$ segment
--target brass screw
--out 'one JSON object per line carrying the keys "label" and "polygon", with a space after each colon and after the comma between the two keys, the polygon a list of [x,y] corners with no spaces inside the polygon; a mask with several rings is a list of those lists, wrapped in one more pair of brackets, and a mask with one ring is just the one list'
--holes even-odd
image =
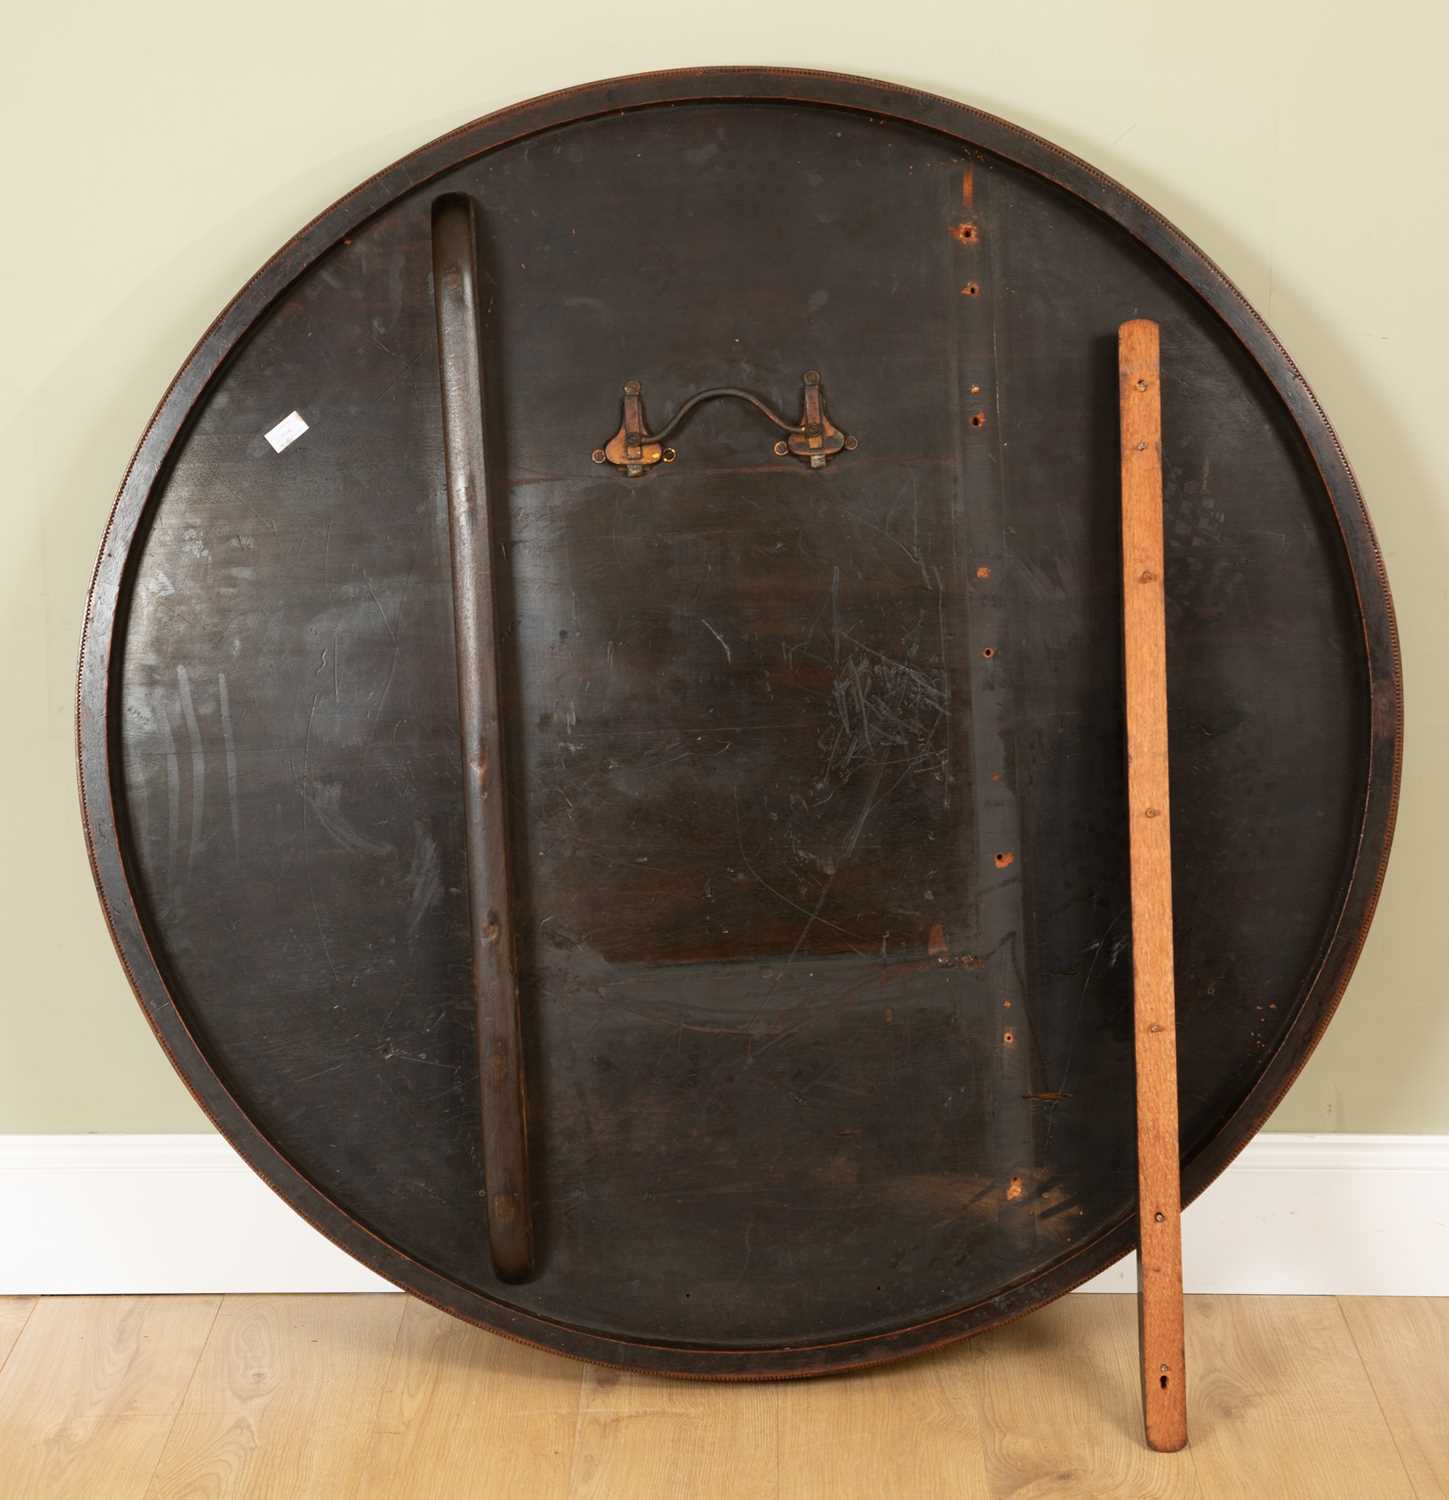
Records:
{"label": "brass screw", "polygon": [[662,460],[665,464],[673,463],[677,457],[677,453],[675,449],[671,447],[667,447],[663,449],[661,454]]}
{"label": "brass screw", "polygon": [[778,456],[788,456],[789,450],[788,443],[784,440],[777,440],[773,446],[773,452]]}
{"label": "brass screw", "polygon": [[592,461],[597,464],[601,464],[606,461],[606,454],[604,448],[595,448],[591,454]]}
{"label": "brass screw", "polygon": [[847,450],[853,451],[857,449],[859,445],[859,439],[853,435],[845,437],[844,445]]}

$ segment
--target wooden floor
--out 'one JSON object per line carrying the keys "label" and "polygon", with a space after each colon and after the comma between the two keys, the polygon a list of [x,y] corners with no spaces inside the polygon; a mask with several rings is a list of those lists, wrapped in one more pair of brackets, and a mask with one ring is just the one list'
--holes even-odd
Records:
{"label": "wooden floor", "polygon": [[1145,1451],[1139,1432],[1133,1299],[1075,1295],[1006,1329],[893,1367],[804,1383],[727,1385],[626,1376],[535,1352],[474,1330],[401,1295],[0,1299],[0,1494],[7,1500],[169,1500],[232,1497],[563,1500],[742,1497],[910,1500],[914,1497],[1250,1497],[1371,1500],[1449,1496],[1449,1300],[1199,1297],[1187,1301],[1191,1448],[1171,1457]]}

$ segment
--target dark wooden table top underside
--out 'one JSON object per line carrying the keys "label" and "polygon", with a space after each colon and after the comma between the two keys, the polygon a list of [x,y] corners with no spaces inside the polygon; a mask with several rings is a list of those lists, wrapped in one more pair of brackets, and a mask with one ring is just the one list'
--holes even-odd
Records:
{"label": "dark wooden table top underside", "polygon": [[[96,578],[82,666],[80,733],[86,820],[109,921],[146,1011],[190,1086],[235,1145],[299,1210],[378,1271],[461,1315],[575,1355],[696,1375],[795,1374],[887,1358],[1015,1316],[1093,1274],[1131,1246],[1135,1183],[1117,492],[1116,326],[1138,315],[1161,323],[1183,1180],[1195,1195],[1248,1139],[1311,1051],[1354,962],[1382,878],[1397,786],[1400,686],[1387,584],[1356,489],[1323,415],[1266,329],[1220,274],[1146,206],[1055,148],[960,105],[829,75],[723,70],[598,84],[471,125],[373,179],[290,242],[211,329],[167,398],[126,481]],[[502,508],[503,676],[538,1266],[516,1287],[493,1278],[485,1229],[430,220],[440,193],[468,194],[477,210],[492,493]],[[701,386],[744,386],[793,415],[806,368],[820,369],[831,419],[860,442],[818,471],[771,451],[778,432],[737,401],[702,405],[670,440],[679,457],[634,480],[590,457],[619,424],[621,382],[637,377],[655,423]],[[279,454],[262,435],[295,409],[309,430]]]}

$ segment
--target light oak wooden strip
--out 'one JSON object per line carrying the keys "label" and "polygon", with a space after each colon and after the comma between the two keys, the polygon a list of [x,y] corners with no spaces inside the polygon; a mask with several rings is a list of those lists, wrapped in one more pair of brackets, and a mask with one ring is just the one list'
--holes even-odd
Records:
{"label": "light oak wooden strip", "polygon": [[0,1369],[4,1365],[21,1334],[33,1310],[37,1299],[28,1297],[0,1297]]}
{"label": "light oak wooden strip", "polygon": [[1193,1461],[1208,1495],[1270,1495],[1280,1500],[1410,1500],[1414,1492],[1336,1299],[1304,1297],[1200,1297],[1189,1298],[1189,1326],[1194,1352]]}
{"label": "light oak wooden strip", "polygon": [[147,1490],[145,1500],[221,1500],[240,1495],[259,1499],[337,1494],[355,1467],[355,1452],[364,1445],[375,1418],[403,1311],[402,1295],[228,1296],[223,1304]]}
{"label": "light oak wooden strip", "polygon": [[729,1496],[733,1500],[775,1500],[778,1490],[780,1386],[770,1382],[739,1383],[682,1381],[589,1367],[585,1369],[569,1493],[571,1500],[674,1500],[687,1496]]}
{"label": "light oak wooden strip", "polygon": [[38,1302],[0,1375],[0,1470],[7,1500],[141,1500],[217,1313],[221,1298],[191,1297],[46,1298]]}
{"label": "light oak wooden strip", "polygon": [[1338,1301],[1419,1500],[1449,1500],[1449,1299],[1344,1297]]}
{"label": "light oak wooden strip", "polygon": [[1148,1444],[1160,1451],[1175,1451],[1187,1443],[1187,1398],[1184,1363],[1178,1109],[1169,784],[1168,716],[1165,635],[1162,450],[1158,326],[1137,318],[1119,329],[1123,617],[1139,1201],[1139,1316],[1142,1403]]}
{"label": "light oak wooden strip", "polygon": [[1034,1500],[1120,1497],[1124,1500],[1203,1500],[1190,1452],[1158,1453],[1142,1445],[1135,1297],[1125,1295],[1070,1296],[1022,1320],[975,1340],[979,1353],[980,1425],[986,1447],[988,1491],[993,1500],[1029,1496]]}
{"label": "light oak wooden strip", "polygon": [[499,1497],[560,1500],[568,1494],[584,1365],[492,1336],[410,1298],[406,1303],[371,1439],[356,1454],[354,1474],[336,1493],[352,1500],[434,1500],[495,1500]]}
{"label": "light oak wooden strip", "polygon": [[779,1500],[878,1500],[885,1496],[949,1496],[956,1500],[971,1500],[986,1493],[983,1442],[979,1413],[977,1345],[964,1342],[899,1364],[806,1382],[793,1382],[779,1388]]}

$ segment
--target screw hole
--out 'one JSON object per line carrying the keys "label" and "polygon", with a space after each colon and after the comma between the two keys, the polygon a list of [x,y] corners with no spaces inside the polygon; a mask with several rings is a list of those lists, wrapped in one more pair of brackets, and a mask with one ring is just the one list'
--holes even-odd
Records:
{"label": "screw hole", "polygon": [[1146,391],[1148,388],[1148,381],[1144,378],[1139,378],[1136,382],[1136,389],[1140,391]]}
{"label": "screw hole", "polygon": [[986,420],[985,412],[978,411],[971,416],[970,421],[971,425],[978,429],[984,427]]}
{"label": "screw hole", "polygon": [[990,659],[994,657],[996,653],[995,648],[990,646],[983,648],[982,653],[983,658]]}
{"label": "screw hole", "polygon": [[1159,1383],[1161,1389],[1165,1390],[1168,1388],[1169,1378],[1167,1375],[1161,1375]]}
{"label": "screw hole", "polygon": [[980,285],[974,282],[969,282],[961,289],[962,295],[970,297],[976,297],[980,295]]}

